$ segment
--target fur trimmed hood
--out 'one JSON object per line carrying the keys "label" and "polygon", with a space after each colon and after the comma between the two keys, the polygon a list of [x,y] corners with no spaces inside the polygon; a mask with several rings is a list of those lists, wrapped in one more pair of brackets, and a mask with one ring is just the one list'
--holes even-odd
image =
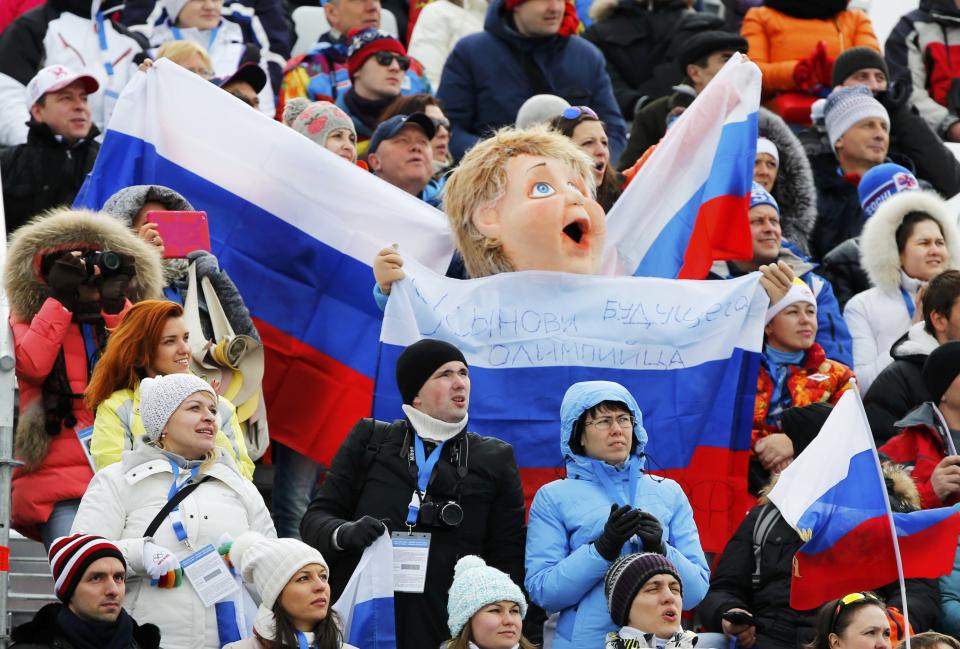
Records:
{"label": "fur trimmed hood", "polygon": [[116,219],[104,214],[82,209],[58,208],[41,215],[16,231],[9,241],[7,263],[4,272],[4,286],[10,301],[11,311],[26,322],[33,318],[49,295],[49,290],[39,270],[42,257],[53,252],[82,248],[114,251],[133,256],[136,268],[136,278],[131,281],[129,294],[131,301],[153,298],[162,299],[164,282],[160,258],[155,249],[143,241]]}
{"label": "fur trimmed hood", "polygon": [[953,214],[945,201],[932,191],[910,191],[899,193],[886,200],[872,217],[867,220],[860,238],[860,250],[861,262],[873,285],[885,290],[894,289],[900,286],[900,259],[895,238],[895,234],[905,215],[911,212],[923,212],[930,215],[939,225],[944,237],[950,258],[947,268],[956,269],[960,263],[960,234],[956,226],[957,216]]}
{"label": "fur trimmed hood", "polygon": [[[881,453],[880,458],[888,495],[891,501],[891,507],[894,512],[907,513],[921,509],[921,502],[919,492],[906,467],[889,461]],[[761,490],[756,504],[761,505],[769,503],[769,494],[779,479],[780,474],[773,474],[770,483]]]}
{"label": "fur trimmed hood", "polygon": [[811,166],[801,142],[782,119],[771,111],[761,107],[758,114],[758,135],[769,139],[777,146],[780,161],[777,178],[772,193],[778,204],[780,209],[782,235],[784,239],[798,248],[804,255],[809,254],[809,238],[815,224],[817,213],[817,196],[813,173]]}

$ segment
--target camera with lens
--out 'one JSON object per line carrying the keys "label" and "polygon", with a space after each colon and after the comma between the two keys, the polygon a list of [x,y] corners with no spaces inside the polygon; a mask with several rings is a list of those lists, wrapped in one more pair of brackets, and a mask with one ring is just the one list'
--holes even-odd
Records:
{"label": "camera with lens", "polygon": [[121,256],[117,253],[112,251],[87,251],[81,257],[85,266],[88,280],[92,279],[96,274],[95,268],[100,268],[100,277],[107,277],[118,274],[121,268],[122,262]]}
{"label": "camera with lens", "polygon": [[457,502],[450,500],[440,501],[434,500],[428,493],[421,504],[419,514],[419,523],[430,526],[438,526],[457,527],[462,523],[463,517],[463,509]]}

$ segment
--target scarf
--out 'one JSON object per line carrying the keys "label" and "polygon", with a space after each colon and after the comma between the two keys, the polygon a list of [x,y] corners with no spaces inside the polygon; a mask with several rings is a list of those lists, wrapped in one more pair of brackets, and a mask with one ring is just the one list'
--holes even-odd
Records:
{"label": "scarf", "polygon": [[402,408],[417,435],[424,440],[438,443],[442,443],[454,437],[462,431],[467,425],[468,417],[467,413],[461,421],[451,423],[435,419],[405,403]]}
{"label": "scarf", "polygon": [[781,351],[765,344],[762,358],[762,362],[770,375],[774,385],[766,417],[766,423],[779,427],[780,417],[784,409],[788,408],[792,401],[792,397],[786,387],[786,383],[790,373],[789,367],[802,365],[806,351],[788,352]]}
{"label": "scarf", "polygon": [[344,101],[352,117],[358,120],[372,132],[376,127],[379,121],[380,116],[387,106],[393,102],[395,98],[390,97],[383,99],[371,100],[358,96],[355,87],[349,90],[344,97]]}
{"label": "scarf", "polygon": [[849,0],[766,0],[765,5],[789,16],[801,19],[819,19],[823,20],[832,18],[841,12],[846,10]]}
{"label": "scarf", "polygon": [[65,604],[60,610],[57,616],[57,624],[64,635],[75,649],[125,649],[130,645],[133,639],[134,625],[133,620],[126,611],[121,608],[120,614],[115,622],[103,622],[82,618],[73,613]]}

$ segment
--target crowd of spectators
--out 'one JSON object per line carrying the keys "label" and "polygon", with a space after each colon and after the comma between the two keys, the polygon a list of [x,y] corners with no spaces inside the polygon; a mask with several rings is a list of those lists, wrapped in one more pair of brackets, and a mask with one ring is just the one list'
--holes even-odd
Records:
{"label": "crowd of spectators", "polygon": [[[921,0],[881,45],[867,15],[844,0],[724,0],[720,17],[691,0],[364,0],[321,0],[326,31],[296,56],[292,3],[279,0],[3,0],[0,9],[0,169],[8,246],[4,279],[16,352],[19,401],[11,524],[48,548],[57,599],[12,634],[16,647],[215,648],[344,647],[343,614],[332,609],[366,549],[390,532],[425,533],[421,583],[394,593],[398,648],[733,647],[771,649],[881,649],[903,639],[906,606],[916,648],[957,649],[960,630],[960,546],[953,573],[848,595],[806,612],[790,608],[793,557],[804,542],[766,495],[779,476],[811,442],[843,393],[861,392],[894,512],[908,512],[960,504],[960,233],[952,197],[960,193],[960,165],[950,146],[960,141],[960,71],[951,64],[960,26],[960,0]],[[457,248],[447,275],[461,280],[529,269],[597,275],[603,266],[607,214],[672,126],[738,52],[760,67],[763,94],[748,211],[752,257],[712,263],[708,279],[719,281],[759,272],[769,299],[756,384],[747,483],[756,500],[721,553],[705,555],[690,503],[679,483],[646,472],[648,439],[672,432],[645,428],[640,396],[609,380],[571,383],[555,419],[565,476],[538,489],[527,511],[514,449],[501,439],[469,432],[470,368],[463,350],[440,340],[422,339],[403,350],[395,371],[404,417],[393,422],[361,419],[326,467],[278,442],[270,442],[275,483],[268,501],[252,482],[267,421],[221,394],[220,383],[196,369],[197,336],[213,340],[220,325],[257,347],[261,338],[235,284],[208,251],[169,259],[153,213],[194,209],[175,186],[124,187],[97,212],[68,208],[94,165],[117,100],[129,80],[166,58],[331,152],[328,164],[350,164],[444,212]],[[404,251],[388,246],[373,261],[373,300],[384,309],[394,283],[404,278]],[[216,550],[212,577],[243,585],[209,603],[189,570],[204,547]]]}

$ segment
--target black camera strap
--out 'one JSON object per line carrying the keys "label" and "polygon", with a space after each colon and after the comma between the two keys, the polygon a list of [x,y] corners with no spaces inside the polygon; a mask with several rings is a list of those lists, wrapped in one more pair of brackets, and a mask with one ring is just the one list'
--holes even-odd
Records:
{"label": "black camera strap", "polygon": [[197,481],[189,484],[180,489],[174,496],[170,498],[157,514],[148,526],[143,537],[151,538],[156,532],[162,522],[170,513],[182,501],[203,483],[211,479],[211,475],[205,475]]}

